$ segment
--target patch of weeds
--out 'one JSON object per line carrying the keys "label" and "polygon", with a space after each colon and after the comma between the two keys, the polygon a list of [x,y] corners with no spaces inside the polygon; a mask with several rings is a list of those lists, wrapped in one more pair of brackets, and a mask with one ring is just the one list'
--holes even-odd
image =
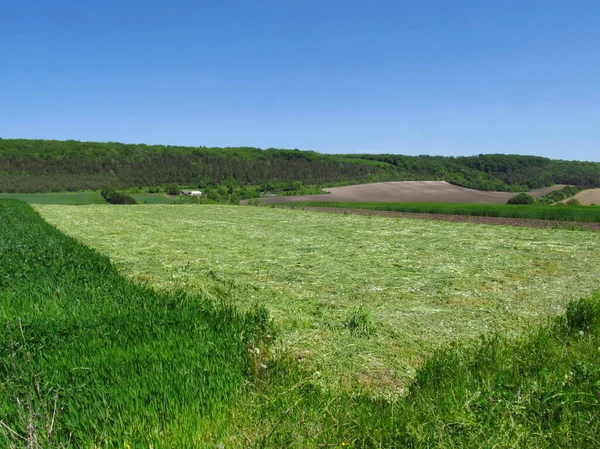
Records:
{"label": "patch of weeds", "polygon": [[365,310],[362,304],[358,307],[350,311],[344,323],[344,327],[349,330],[352,336],[361,337],[369,337],[375,334],[375,326],[372,318],[369,312]]}
{"label": "patch of weeds", "polygon": [[242,334],[242,338],[247,348],[249,356],[249,365],[247,374],[252,375],[254,379],[261,379],[267,367],[270,356],[270,349],[277,336],[278,332],[277,326],[271,317],[267,308],[263,305],[256,305],[243,315],[244,329]]}
{"label": "patch of weeds", "polygon": [[579,231],[588,231],[588,229],[580,224],[576,224],[567,222],[558,222],[557,224],[552,227],[552,229],[560,230]]}
{"label": "patch of weeds", "polygon": [[587,298],[569,303],[565,315],[559,319],[560,324],[566,329],[568,333],[582,332],[586,332],[595,327],[600,316],[600,302]]}
{"label": "patch of weeds", "polygon": [[252,198],[248,200],[248,205],[251,206],[259,206],[261,203],[259,198]]}

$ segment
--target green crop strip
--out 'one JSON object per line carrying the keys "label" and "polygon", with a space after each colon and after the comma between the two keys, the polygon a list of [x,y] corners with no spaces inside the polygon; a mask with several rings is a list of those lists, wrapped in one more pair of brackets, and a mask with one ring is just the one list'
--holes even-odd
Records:
{"label": "green crop strip", "polygon": [[0,193],[0,199],[14,199],[24,201],[33,204],[57,204],[72,205],[95,204],[106,204],[106,201],[102,197],[99,192],[91,191],[85,191],[81,192],[63,192],[41,193]]}
{"label": "green crop strip", "polygon": [[283,203],[276,206],[297,208],[306,207],[321,207],[355,209],[363,209],[381,211],[390,211],[416,213],[424,213],[458,215],[512,218],[588,222],[600,222],[600,207],[588,206],[545,206],[474,204],[451,203],[421,203],[417,202],[405,203],[361,202],[330,202],[305,202]]}
{"label": "green crop strip", "polygon": [[240,338],[245,320],[224,304],[218,308],[198,295],[164,295],[134,284],[120,276],[108,259],[59,232],[45,222],[25,203],[2,199],[0,208],[0,442],[12,441],[17,448],[22,441],[39,442],[40,447],[122,447],[134,442],[140,447],[194,447],[210,435],[218,435],[224,423],[219,420],[220,410],[234,399],[241,386],[247,361],[244,341]]}

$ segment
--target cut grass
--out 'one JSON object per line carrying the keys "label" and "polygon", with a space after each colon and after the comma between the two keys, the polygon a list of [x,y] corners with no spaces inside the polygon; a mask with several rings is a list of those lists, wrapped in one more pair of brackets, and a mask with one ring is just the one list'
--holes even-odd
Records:
{"label": "cut grass", "polygon": [[373,202],[296,202],[278,204],[277,207],[301,208],[306,206],[317,207],[360,209],[417,213],[424,213],[458,215],[495,217],[529,219],[588,222],[600,222],[600,208],[580,206],[552,206],[518,205],[473,204],[453,203],[421,203],[417,202],[403,203]]}
{"label": "cut grass", "polygon": [[106,204],[106,202],[102,197],[99,192],[93,191],[84,191],[80,192],[60,192],[38,193],[0,193],[0,199],[14,199],[33,204],[50,204],[73,205]]}
{"label": "cut grass", "polygon": [[[358,385],[393,395],[401,392],[427,353],[452,341],[475,339],[482,333],[501,331],[513,336],[558,314],[570,300],[592,292],[600,275],[600,235],[596,233],[532,229],[344,215],[332,215],[296,210],[226,206],[137,206],[121,207],[99,206],[36,206],[43,216],[61,229],[110,256],[123,271],[135,279],[167,291],[180,288],[209,295],[216,291],[228,291],[242,308],[259,301],[269,306],[283,332],[284,347],[293,348],[295,356],[323,374],[325,384],[353,388]],[[356,326],[351,324],[354,315],[362,318]]]}

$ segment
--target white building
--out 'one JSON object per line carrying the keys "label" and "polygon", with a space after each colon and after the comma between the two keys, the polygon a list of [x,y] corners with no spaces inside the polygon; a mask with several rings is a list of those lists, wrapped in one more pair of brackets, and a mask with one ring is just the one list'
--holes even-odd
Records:
{"label": "white building", "polygon": [[181,195],[189,196],[194,197],[198,197],[202,196],[202,192],[201,191],[193,190],[182,190],[181,193]]}

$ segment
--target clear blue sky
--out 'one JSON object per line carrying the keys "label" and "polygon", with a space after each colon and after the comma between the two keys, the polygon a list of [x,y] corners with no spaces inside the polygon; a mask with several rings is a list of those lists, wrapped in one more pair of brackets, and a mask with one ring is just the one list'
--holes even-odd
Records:
{"label": "clear blue sky", "polygon": [[162,1],[100,0],[0,0],[0,137],[62,139],[217,146],[249,146],[310,149],[322,152],[367,152],[458,155],[489,153],[535,154],[554,158],[600,161],[600,0],[457,0],[419,1],[347,0]]}

